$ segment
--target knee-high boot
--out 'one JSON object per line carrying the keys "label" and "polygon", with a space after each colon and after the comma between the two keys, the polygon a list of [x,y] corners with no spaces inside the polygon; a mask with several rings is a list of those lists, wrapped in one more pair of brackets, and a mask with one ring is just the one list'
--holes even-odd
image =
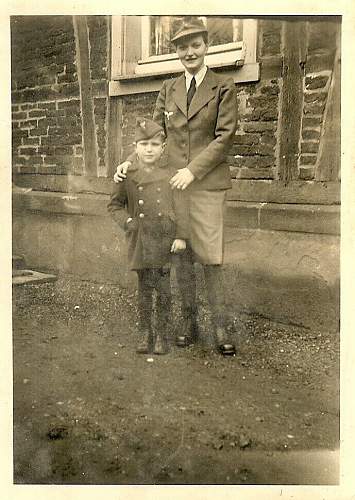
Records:
{"label": "knee-high boot", "polygon": [[197,341],[198,337],[197,318],[196,293],[196,279],[192,257],[192,251],[188,246],[185,252],[178,256],[176,268],[176,274],[182,305],[182,314],[183,320],[182,327],[176,337],[176,345],[180,347],[184,347]]}
{"label": "knee-high boot", "polygon": [[138,299],[139,321],[139,339],[136,350],[139,354],[146,354],[152,350],[153,338],[151,325],[152,309],[152,296],[153,292],[152,279],[150,269],[138,270]]}
{"label": "knee-high boot", "polygon": [[156,309],[157,319],[156,323],[157,329],[155,337],[154,346],[153,350],[154,354],[166,354],[168,350],[167,338],[167,334],[170,323],[171,307],[171,298],[170,275],[170,269],[159,269],[157,272],[157,287],[156,285],[157,294]]}
{"label": "knee-high boot", "polygon": [[230,340],[226,328],[225,294],[222,270],[221,265],[204,265],[204,273],[209,303],[211,309],[215,340],[218,350],[224,355],[235,355],[235,345]]}

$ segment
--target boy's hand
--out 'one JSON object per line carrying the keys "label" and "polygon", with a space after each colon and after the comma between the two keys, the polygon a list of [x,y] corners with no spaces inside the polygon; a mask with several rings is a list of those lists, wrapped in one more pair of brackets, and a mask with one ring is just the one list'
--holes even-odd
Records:
{"label": "boy's hand", "polygon": [[181,239],[175,239],[171,247],[171,253],[178,253],[184,251],[186,248],[186,241]]}
{"label": "boy's hand", "polygon": [[195,177],[190,170],[186,167],[185,168],[179,169],[175,175],[171,178],[169,182],[172,188],[173,189],[177,188],[183,190],[187,188],[193,181]]}
{"label": "boy's hand", "polygon": [[117,183],[122,182],[126,177],[127,171],[131,163],[130,161],[126,161],[117,166],[116,171],[116,172],[114,175],[114,182]]}

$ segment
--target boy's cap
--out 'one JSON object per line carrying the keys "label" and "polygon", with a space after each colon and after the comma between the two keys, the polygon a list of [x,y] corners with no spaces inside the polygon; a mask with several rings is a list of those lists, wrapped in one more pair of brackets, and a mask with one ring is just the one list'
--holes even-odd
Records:
{"label": "boy's cap", "polygon": [[165,138],[165,134],[163,128],[158,124],[152,120],[147,118],[141,117],[137,117],[136,121],[135,136],[135,142],[151,139],[151,138],[160,133]]}
{"label": "boy's cap", "polygon": [[181,38],[194,34],[207,33],[207,29],[203,22],[199,18],[195,16],[185,16],[180,19],[176,21],[176,28],[171,38],[171,42],[175,42]]}

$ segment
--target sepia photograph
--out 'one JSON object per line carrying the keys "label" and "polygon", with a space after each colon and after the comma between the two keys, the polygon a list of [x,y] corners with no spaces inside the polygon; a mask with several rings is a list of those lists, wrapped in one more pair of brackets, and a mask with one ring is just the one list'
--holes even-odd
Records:
{"label": "sepia photograph", "polygon": [[57,14],[13,15],[9,17],[11,64],[12,344],[12,481],[14,485],[80,485],[337,486],[341,485],[340,368],[341,106],[342,15],[216,14],[201,13],[159,15]]}

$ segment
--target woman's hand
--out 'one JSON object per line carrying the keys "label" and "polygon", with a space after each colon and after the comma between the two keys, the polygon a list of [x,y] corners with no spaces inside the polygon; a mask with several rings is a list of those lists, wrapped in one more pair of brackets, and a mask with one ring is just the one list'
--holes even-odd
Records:
{"label": "woman's hand", "polygon": [[171,247],[171,253],[178,253],[184,251],[186,248],[186,241],[181,239],[175,239]]}
{"label": "woman's hand", "polygon": [[130,161],[126,161],[117,166],[116,171],[116,172],[114,175],[114,182],[117,183],[122,182],[126,177],[127,171],[131,163]]}
{"label": "woman's hand", "polygon": [[172,188],[173,189],[177,188],[178,189],[183,190],[187,188],[193,181],[195,177],[190,170],[186,167],[185,168],[179,169],[175,175],[171,178],[169,182]]}

